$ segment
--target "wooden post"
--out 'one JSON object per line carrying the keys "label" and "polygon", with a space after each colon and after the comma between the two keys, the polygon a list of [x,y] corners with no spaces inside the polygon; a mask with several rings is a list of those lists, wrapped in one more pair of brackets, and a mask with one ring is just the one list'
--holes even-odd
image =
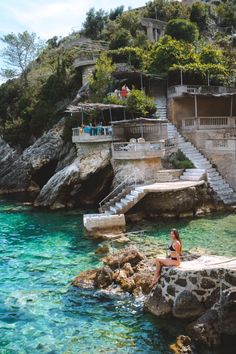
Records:
{"label": "wooden post", "polygon": [[110,105],[109,107],[109,111],[110,117],[110,121],[112,121],[112,111]]}
{"label": "wooden post", "polygon": [[183,72],[181,68],[180,73],[181,83],[181,87],[183,84]]}
{"label": "wooden post", "polygon": [[198,112],[197,100],[197,96],[195,93],[194,98],[195,113],[196,126],[197,130],[199,129],[199,125]]}
{"label": "wooden post", "polygon": [[233,113],[233,95],[231,95],[230,109],[230,116],[232,119]]}
{"label": "wooden post", "polygon": [[210,82],[209,71],[207,71],[207,78],[208,86],[210,86]]}
{"label": "wooden post", "polygon": [[142,71],[140,74],[141,88],[142,91],[143,89],[143,82]]}

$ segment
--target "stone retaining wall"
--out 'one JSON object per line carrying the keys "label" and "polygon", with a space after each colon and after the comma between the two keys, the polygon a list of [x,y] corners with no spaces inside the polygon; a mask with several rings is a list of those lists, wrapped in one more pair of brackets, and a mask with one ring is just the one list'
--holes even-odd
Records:
{"label": "stone retaining wall", "polygon": [[202,256],[196,260],[182,263],[181,267],[164,267],[162,273],[160,281],[156,287],[146,300],[145,305],[146,309],[157,316],[165,316],[171,314],[175,317],[180,318],[193,318],[201,314],[206,309],[210,307],[219,300],[221,291],[236,285],[236,258],[230,262],[228,258],[212,256]]}

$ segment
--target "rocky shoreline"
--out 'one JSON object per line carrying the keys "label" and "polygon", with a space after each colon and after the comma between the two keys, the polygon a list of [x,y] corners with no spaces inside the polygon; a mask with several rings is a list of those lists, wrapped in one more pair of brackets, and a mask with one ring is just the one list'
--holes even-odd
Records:
{"label": "rocky shoreline", "polygon": [[[86,206],[97,207],[99,202],[108,194],[117,182],[117,178],[125,179],[131,173],[129,164],[125,164],[118,167],[114,166],[109,149],[105,147],[100,149],[88,149],[83,154],[79,154],[72,142],[67,142],[62,138],[66,120],[61,119],[53,128],[46,132],[23,151],[12,147],[0,137],[0,195],[33,192],[34,196],[33,206],[37,208],[44,208],[52,210],[69,209]],[[127,220],[138,220],[147,218],[180,217],[180,218],[211,213],[225,208],[223,203],[219,203],[207,183],[198,186],[179,191],[154,193],[150,193],[139,203],[127,213]],[[145,175],[146,165],[140,165],[141,170],[137,174]]]}
{"label": "rocky shoreline", "polygon": [[[180,267],[164,267],[160,281],[154,289],[150,288],[155,268],[155,259],[152,254],[140,252],[136,246],[130,246],[109,254],[102,258],[103,266],[97,269],[89,270],[81,273],[73,280],[72,285],[76,287],[97,290],[109,295],[128,293],[135,297],[144,298],[144,310],[160,318],[176,318],[186,323],[186,332],[190,337],[182,336],[178,337],[176,343],[171,349],[176,353],[204,353],[211,349],[216,353],[220,353],[222,346],[227,341],[228,354],[235,343],[236,331],[235,327],[236,311],[236,259],[216,256],[203,256],[186,254]],[[98,252],[106,252],[109,250],[105,247]]]}

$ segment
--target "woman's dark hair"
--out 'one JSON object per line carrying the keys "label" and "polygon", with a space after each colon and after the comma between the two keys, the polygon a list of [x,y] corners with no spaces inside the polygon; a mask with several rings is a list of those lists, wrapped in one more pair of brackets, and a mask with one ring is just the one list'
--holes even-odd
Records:
{"label": "woman's dark hair", "polygon": [[173,228],[171,231],[175,236],[175,237],[180,243],[181,248],[180,249],[180,255],[182,255],[182,241],[181,241],[179,233],[177,229]]}

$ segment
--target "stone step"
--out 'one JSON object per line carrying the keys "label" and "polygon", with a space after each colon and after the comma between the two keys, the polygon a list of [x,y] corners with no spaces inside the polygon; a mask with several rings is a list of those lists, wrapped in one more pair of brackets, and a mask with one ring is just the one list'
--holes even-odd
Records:
{"label": "stone step", "polygon": [[117,208],[113,206],[111,206],[110,209],[110,211],[112,214],[116,214],[118,212],[118,208]]}
{"label": "stone step", "polygon": [[199,181],[203,179],[203,177],[201,176],[188,176],[182,175],[181,177],[180,175],[180,180],[187,181]]}
{"label": "stone step", "polygon": [[139,194],[140,192],[136,190],[132,190],[131,192],[131,196],[132,195],[136,197],[140,195]]}
{"label": "stone step", "polygon": [[123,209],[124,205],[120,202],[116,202],[115,205],[115,207],[121,210]]}

